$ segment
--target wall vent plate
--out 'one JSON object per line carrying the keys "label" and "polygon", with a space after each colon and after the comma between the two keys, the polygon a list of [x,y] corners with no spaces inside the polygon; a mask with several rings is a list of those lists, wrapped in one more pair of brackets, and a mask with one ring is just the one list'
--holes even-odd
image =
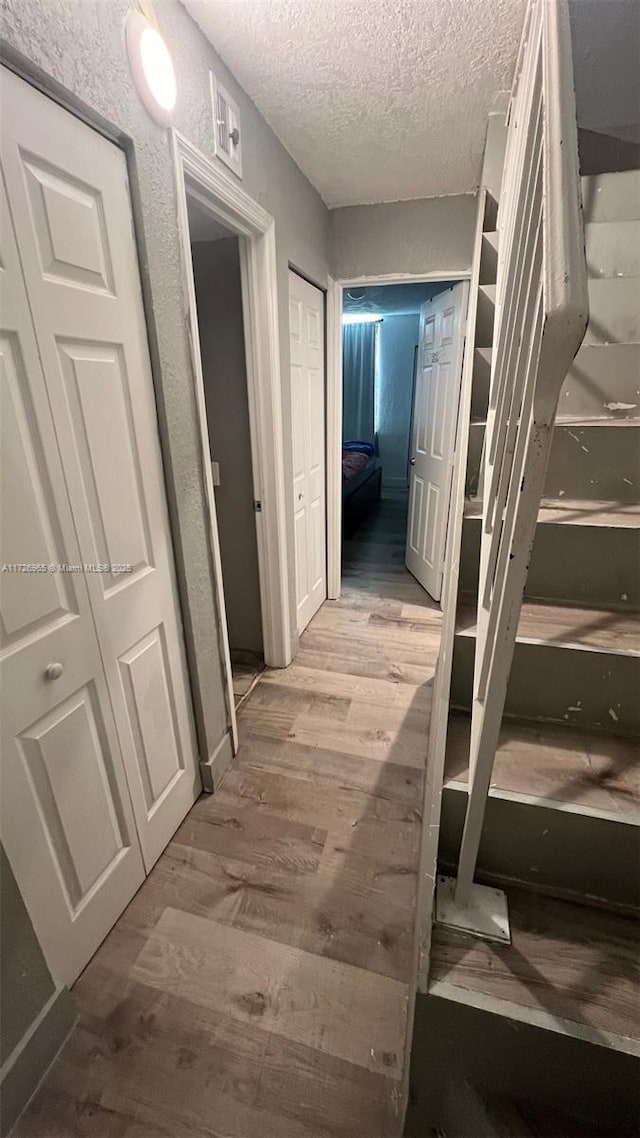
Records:
{"label": "wall vent plate", "polygon": [[210,72],[210,81],[215,155],[231,169],[238,177],[242,179],[242,139],[239,110],[236,102],[232,99],[227,90],[219,81],[213,72]]}

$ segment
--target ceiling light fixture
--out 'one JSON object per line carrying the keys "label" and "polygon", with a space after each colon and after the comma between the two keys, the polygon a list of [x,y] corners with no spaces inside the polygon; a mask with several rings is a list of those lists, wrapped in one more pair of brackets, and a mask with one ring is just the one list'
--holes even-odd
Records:
{"label": "ceiling light fixture", "polygon": [[172,60],[166,44],[159,31],[139,12],[131,12],[126,22],[126,40],[129,59],[137,89],[150,115],[162,126],[169,126],[177,95],[177,84]]}

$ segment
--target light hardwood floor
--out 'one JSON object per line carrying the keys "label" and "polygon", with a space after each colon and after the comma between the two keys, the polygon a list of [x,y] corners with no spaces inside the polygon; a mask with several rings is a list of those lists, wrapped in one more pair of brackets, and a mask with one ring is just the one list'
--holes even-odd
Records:
{"label": "light hardwood floor", "polygon": [[325,604],[304,634],[296,661],[287,671],[266,671],[239,711],[240,751],[216,796],[200,798],[137,895],[74,988],[82,1019],[18,1128],[19,1138],[193,1138],[331,1138],[394,1138],[401,1133],[421,798],[431,687],[440,629],[440,612],[404,568],[405,503],[387,501],[346,547],[342,600]]}

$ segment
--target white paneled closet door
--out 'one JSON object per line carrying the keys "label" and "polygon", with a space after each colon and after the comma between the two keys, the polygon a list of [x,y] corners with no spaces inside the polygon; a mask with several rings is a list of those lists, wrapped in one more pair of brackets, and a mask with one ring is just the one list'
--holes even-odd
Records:
{"label": "white paneled closet door", "polygon": [[289,271],[289,303],[291,375],[293,480],[292,485],[295,543],[297,628],[302,632],[327,596],[326,577],[326,510],[325,461],[326,445],[324,345],[324,294],[294,272]]}
{"label": "white paneled closet door", "polygon": [[[144,862],[149,870],[201,790],[157,433],[157,425],[124,155],[115,146],[10,73],[3,71],[2,166],[43,376],[77,540],[79,563],[111,568],[87,573],[77,587],[87,591]],[[36,441],[34,462],[47,461],[50,442]],[[57,589],[72,589],[73,581],[53,577]]]}
{"label": "white paneled closet door", "polygon": [[84,575],[49,572],[48,565],[81,563],[76,537],[2,180],[0,178],[1,246],[0,292],[2,377],[0,393],[2,507],[0,515],[0,703],[2,724],[0,786],[1,836],[54,978],[60,983],[72,983],[144,879],[144,869]]}

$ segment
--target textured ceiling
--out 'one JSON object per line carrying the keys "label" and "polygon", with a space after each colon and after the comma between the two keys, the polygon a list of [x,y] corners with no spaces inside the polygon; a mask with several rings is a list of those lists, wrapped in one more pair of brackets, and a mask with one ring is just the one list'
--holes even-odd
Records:
{"label": "textured ceiling", "polygon": [[477,187],[488,112],[498,91],[510,89],[526,0],[182,0],[185,5],[329,207],[466,192]]}
{"label": "textured ceiling", "polygon": [[343,310],[346,314],[377,313],[383,316],[418,314],[422,303],[448,288],[456,282],[413,282],[409,284],[399,284],[361,287],[351,286],[343,291]]}

